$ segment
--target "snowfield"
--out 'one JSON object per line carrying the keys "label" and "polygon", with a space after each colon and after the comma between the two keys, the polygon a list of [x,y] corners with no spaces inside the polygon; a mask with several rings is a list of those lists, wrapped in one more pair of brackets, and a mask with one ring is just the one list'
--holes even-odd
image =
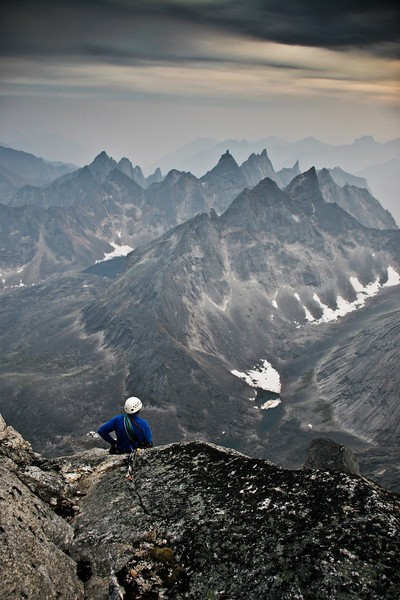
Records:
{"label": "snowfield", "polygon": [[[237,377],[245,381],[249,386],[278,394],[281,392],[281,387],[280,376],[277,370],[273,368],[271,364],[267,360],[263,359],[254,368],[247,371],[247,373],[240,372],[236,370],[232,370],[231,373]],[[267,400],[260,408],[263,409],[267,409],[276,407],[282,401],[279,399]]]}

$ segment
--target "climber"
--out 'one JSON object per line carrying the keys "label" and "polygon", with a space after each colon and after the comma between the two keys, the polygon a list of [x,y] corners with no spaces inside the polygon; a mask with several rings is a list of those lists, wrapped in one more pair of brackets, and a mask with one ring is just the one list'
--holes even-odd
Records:
{"label": "climber", "polygon": [[[128,453],[137,448],[147,448],[153,446],[152,433],[146,420],[139,417],[139,412],[142,407],[142,403],[140,399],[136,397],[129,397],[126,401],[124,406],[125,414],[119,414],[99,427],[98,433],[103,439],[111,445],[109,452],[111,454],[119,454]],[[111,431],[115,433],[116,440],[110,435]]]}

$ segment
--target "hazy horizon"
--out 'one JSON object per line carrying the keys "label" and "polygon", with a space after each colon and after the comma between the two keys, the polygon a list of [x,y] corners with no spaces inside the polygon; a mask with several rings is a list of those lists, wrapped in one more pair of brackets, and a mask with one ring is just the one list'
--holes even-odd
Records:
{"label": "hazy horizon", "polygon": [[390,2],[328,2],[317,4],[310,0],[278,2],[274,0],[238,2],[234,0],[148,0],[145,4],[134,0],[89,0],[77,3],[72,0],[28,0],[2,8],[0,47],[1,106],[0,142],[50,160],[86,165],[103,149],[117,160],[124,155],[146,169],[164,156],[200,137],[254,141],[273,135],[290,142],[312,136],[323,142],[336,145],[349,144],[359,137],[370,135],[382,143],[400,136],[399,103],[399,9]]}

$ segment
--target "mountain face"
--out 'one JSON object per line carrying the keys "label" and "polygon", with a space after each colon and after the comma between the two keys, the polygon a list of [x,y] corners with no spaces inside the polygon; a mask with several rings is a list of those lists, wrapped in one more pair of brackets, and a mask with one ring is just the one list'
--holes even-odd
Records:
{"label": "mountain face", "polygon": [[54,273],[58,273],[73,269],[78,269],[93,263],[99,255],[109,252],[112,248],[108,243],[98,238],[86,226],[84,220],[80,220],[78,215],[57,207],[46,210],[32,206],[25,206],[17,209],[9,206],[0,205],[0,287],[12,287],[32,284],[44,279]]}
{"label": "mountain face", "polygon": [[282,181],[274,169],[265,149],[257,156],[254,152],[239,168],[239,166],[228,150],[222,155],[217,165],[210,171],[205,174],[200,180],[205,188],[207,194],[214,202],[213,206],[218,213],[223,212],[237,195],[246,187],[252,188],[267,177],[282,185]]}
{"label": "mountain face", "polygon": [[368,185],[367,179],[363,177],[356,176],[346,172],[342,169],[338,167],[328,169],[330,175],[337,185],[343,188],[346,184],[368,190],[371,194],[371,191]]}
{"label": "mountain face", "polygon": [[26,185],[37,186],[42,186],[47,184],[63,175],[75,170],[76,166],[49,162],[28,153],[1,146],[0,147],[0,204],[7,204],[11,201],[18,189]]}
{"label": "mountain face", "polygon": [[44,208],[55,206],[67,207],[76,206],[82,203],[89,204],[95,204],[102,191],[102,187],[112,172],[117,171],[123,174],[142,188],[146,187],[147,183],[139,166],[135,168],[127,158],[121,159],[118,163],[103,151],[96,157],[92,163],[67,175],[56,180],[48,186],[37,188],[30,186],[21,188],[9,204],[13,206],[35,205]]}
{"label": "mountain face", "polygon": [[297,160],[292,168],[284,168],[280,170],[277,174],[281,183],[281,187],[284,188],[296,177],[301,174],[299,163]]}
{"label": "mountain face", "polygon": [[8,597],[28,597],[32,600],[60,597],[91,600],[118,598],[199,599],[217,597],[235,599],[277,598],[331,599],[344,600],[348,598],[396,600],[400,591],[399,564],[399,497],[362,478],[331,469],[291,471],[214,445],[197,442],[168,445],[142,451],[135,459],[132,479],[127,479],[127,457],[108,456],[101,448],[49,461],[34,453],[22,437],[0,419],[0,466],[2,509],[2,591]]}
{"label": "mountain face", "polygon": [[[321,394],[331,405],[339,421],[349,430],[355,429],[365,438],[388,446],[398,444],[400,440],[400,407],[398,402],[394,401],[398,395],[395,375],[399,357],[397,340],[400,334],[400,311],[398,307],[384,318],[377,318],[371,322],[363,337],[350,337],[341,351],[337,350],[324,356],[316,376],[321,390]],[[383,364],[388,375],[383,386],[380,372]]]}
{"label": "mountain face", "polygon": [[[296,345],[313,341],[320,335],[324,323],[360,306],[369,290],[399,282],[400,232],[372,230],[364,227],[336,204],[325,202],[315,169],[296,178],[284,193],[272,180],[266,179],[252,189],[243,191],[221,216],[202,214],[174,229],[158,240],[131,253],[124,273],[83,311],[87,333],[101,333],[107,346],[125,358],[129,373],[126,381],[127,389],[145,397],[154,411],[152,415],[161,431],[166,425],[179,436],[202,432],[207,438],[221,442],[226,434],[238,444],[251,442],[243,433],[246,428],[256,432],[261,426],[261,413],[254,408],[255,390],[232,374],[233,370],[245,371],[265,359],[278,369],[287,365]],[[324,426],[322,420],[314,414],[314,426]],[[260,443],[255,432],[252,440],[253,447]]]}
{"label": "mountain face", "polygon": [[249,158],[241,165],[240,169],[244,176],[246,187],[252,188],[259,183],[259,182],[267,177],[275,181],[279,184],[280,182],[265,149],[264,149],[260,155],[256,155],[255,153],[251,154]]}
{"label": "mountain face", "polygon": [[382,229],[396,229],[397,225],[391,214],[381,206],[379,202],[372,196],[368,190],[347,183],[342,187],[336,184],[327,168],[318,172],[318,178],[322,193],[325,201],[337,204],[356,219],[363,225],[367,227]]}
{"label": "mountain face", "polygon": [[400,210],[398,198],[398,191],[400,187],[400,156],[380,163],[370,167],[366,168],[359,172],[360,176],[365,177],[368,181],[374,196],[381,199],[385,206],[392,214],[395,218],[396,222],[400,223]]}

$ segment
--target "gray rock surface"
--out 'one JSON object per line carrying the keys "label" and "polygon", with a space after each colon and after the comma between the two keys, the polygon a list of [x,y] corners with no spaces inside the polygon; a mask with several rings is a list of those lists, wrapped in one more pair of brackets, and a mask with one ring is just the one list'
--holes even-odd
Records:
{"label": "gray rock surface", "polygon": [[92,474],[92,484],[80,503],[80,512],[73,520],[75,534],[72,557],[85,563],[90,576],[85,585],[87,598],[106,599],[112,588],[115,597],[138,598],[169,598],[290,599],[395,599],[400,591],[398,534],[400,505],[398,497],[362,479],[341,473],[289,471],[276,467],[268,462],[249,458],[209,444],[190,443],[167,446],[143,451],[136,460],[133,483],[125,479],[126,467],[122,458],[100,477]]}
{"label": "gray rock surface", "polygon": [[312,441],[308,449],[306,459],[302,468],[309,469],[317,469],[325,471],[338,471],[350,474],[360,475],[360,471],[357,457],[354,452],[344,446],[329,439],[317,438]]}
{"label": "gray rock surface", "polygon": [[[77,565],[68,554],[73,538],[73,529],[63,518],[55,513],[53,508],[62,503],[63,499],[59,494],[66,485],[65,481],[60,482],[56,473],[46,474],[30,463],[39,457],[34,455],[29,445],[13,428],[5,426],[4,420],[0,417],[0,560],[2,566],[1,587],[1,598],[9,600],[23,598],[31,600],[56,599],[77,600],[83,598],[83,585],[76,573]],[[52,494],[50,503],[43,502],[43,494],[37,493],[42,487]],[[34,473],[35,485],[30,485]],[[59,481],[60,485],[54,485],[54,481]]]}
{"label": "gray rock surface", "polygon": [[342,186],[335,181],[332,173],[327,169],[322,169],[318,174],[318,178],[323,196],[326,202],[336,203],[347,212],[365,226],[380,229],[397,229],[396,222],[390,213],[382,207],[380,203],[373,197],[369,190],[355,184],[346,183]]}
{"label": "gray rock surface", "polygon": [[35,457],[35,453],[33,452],[31,444],[24,439],[13,427],[7,425],[1,414],[0,415],[0,451],[2,456],[20,466],[24,465],[28,465],[34,461]]}
{"label": "gray rock surface", "polygon": [[398,448],[400,440],[400,404],[398,400],[398,389],[397,375],[400,358],[400,347],[398,342],[400,334],[400,309],[398,305],[388,314],[371,319],[367,327],[356,335],[349,336],[341,348],[337,348],[322,359],[317,375],[317,379],[322,397],[331,403],[336,419],[349,430],[373,442],[382,445],[392,444]]}
{"label": "gray rock surface", "polygon": [[[265,460],[253,459],[211,444],[192,442],[143,450],[133,459],[133,477],[127,479],[127,456],[109,456],[103,449],[95,449],[69,456],[48,460],[34,455],[30,464],[16,463],[0,449],[0,471],[2,598],[43,598],[67,600],[190,599],[196,600],[223,598],[230,599],[319,600],[397,600],[400,590],[399,550],[400,506],[399,497],[359,477],[338,472],[284,470]],[[60,500],[73,502],[73,510],[62,518],[53,511],[54,503],[46,500],[50,481],[64,481],[58,489],[52,488]],[[29,448],[23,439],[1,421],[2,429],[13,440],[14,456],[19,459]],[[24,477],[35,478],[36,490],[30,490],[23,482]]]}

